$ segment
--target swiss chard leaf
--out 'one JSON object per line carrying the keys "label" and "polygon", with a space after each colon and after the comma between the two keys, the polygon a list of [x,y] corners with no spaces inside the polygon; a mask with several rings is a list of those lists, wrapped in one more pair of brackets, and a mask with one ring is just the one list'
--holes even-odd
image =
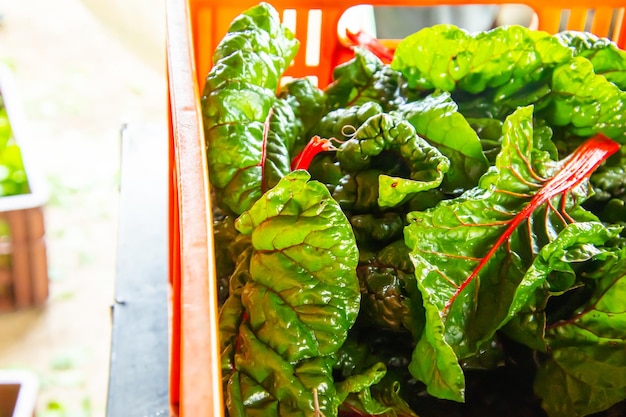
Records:
{"label": "swiss chard leaf", "polygon": [[335,416],[341,399],[337,397],[332,377],[333,355],[342,344],[358,313],[360,292],[356,272],[358,253],[352,230],[344,214],[321,183],[309,180],[308,172],[299,170],[289,174],[236,220],[236,228],[244,235],[249,235],[252,249],[247,257],[242,257],[238,267],[249,272],[239,290],[232,291],[221,314],[226,315],[222,329],[223,348],[229,398],[228,408],[232,416],[262,415],[281,408],[281,415],[300,415],[313,412],[317,403],[326,416]]}
{"label": "swiss chard leaf", "polygon": [[[509,309],[509,316],[512,320],[508,322],[504,329],[509,337],[539,351],[546,351],[545,331],[546,321],[546,304],[551,294],[556,294],[574,287],[577,280],[576,265],[596,259],[602,259],[610,255],[604,245],[619,234],[619,228],[606,226],[599,222],[581,222],[568,225],[553,241],[543,246],[518,286]],[[558,272],[559,281],[567,281],[565,285],[553,281]]]}
{"label": "swiss chard leaf", "polygon": [[333,73],[333,81],[325,90],[326,96],[331,109],[344,108],[371,102],[378,103],[386,112],[406,101],[406,96],[403,92],[406,82],[400,73],[387,66],[371,52],[358,48],[353,59],[336,67]]}
{"label": "swiss chard leaf", "polygon": [[551,357],[538,371],[535,383],[535,390],[542,399],[542,405],[551,417],[582,416],[601,411],[626,398],[626,390],[624,382],[626,378],[626,338],[624,334],[624,328],[626,321],[626,309],[623,304],[626,293],[626,251],[620,250],[616,262],[608,262],[601,275],[588,285],[593,285],[593,295],[571,317],[548,326],[546,333],[546,339]]}
{"label": "swiss chard leaf", "polygon": [[[562,169],[549,182],[545,178],[551,177],[558,165],[548,158],[549,153],[533,148],[532,107],[525,107],[518,110],[505,121],[502,148],[495,165],[481,180],[479,186],[456,199],[444,201],[434,208],[423,212],[414,212],[409,215],[410,224],[405,230],[405,241],[412,250],[411,257],[415,266],[418,285],[423,297],[426,311],[426,327],[416,349],[412,368],[427,385],[437,386],[438,396],[442,389],[447,398],[459,399],[463,396],[461,368],[451,359],[456,355],[460,359],[473,355],[507,321],[517,288],[540,248],[557,237],[569,221],[596,219],[578,206],[588,193],[584,181],[587,171],[577,173],[576,180],[556,179],[571,173]],[[555,180],[562,189],[559,193],[552,194],[542,183],[554,184]],[[542,205],[528,203],[530,196],[545,196]],[[416,363],[423,354],[434,361],[425,365]],[[577,199],[560,195],[563,191],[577,194]],[[527,227],[518,227],[526,217]],[[435,357],[445,361],[439,367]],[[588,160],[586,156],[581,156],[581,160]]]}
{"label": "swiss chard leaf", "polygon": [[411,87],[424,90],[437,89],[450,92],[458,88],[473,94],[481,93],[488,88],[496,89],[495,99],[499,101],[514,94],[518,91],[545,79],[551,68],[570,59],[572,55],[572,51],[548,33],[529,30],[521,26],[499,27],[490,31],[471,34],[464,30],[452,25],[436,25],[421,30],[403,39],[397,47],[391,67],[401,72],[407,79]]}
{"label": "swiss chard leaf", "polygon": [[622,90],[626,90],[626,52],[618,47],[614,42],[607,38],[599,37],[589,32],[571,31],[564,31],[555,35],[562,42],[573,50],[575,56],[581,56],[587,58],[592,64],[596,74],[602,75],[615,84]]}
{"label": "swiss chard leaf", "polygon": [[[226,35],[220,42],[214,54],[215,63],[207,77],[201,101],[209,170],[209,178],[216,192],[216,201],[221,208],[240,214],[251,206],[265,190],[288,172],[291,151],[289,144],[293,145],[295,139],[284,140],[288,136],[299,135],[299,131],[293,127],[291,122],[294,118],[292,107],[276,105],[276,92],[280,78],[296,53],[299,44],[292,33],[281,24],[276,10],[265,2],[249,9],[233,21]],[[270,162],[266,164],[269,149]]]}
{"label": "swiss chard leaf", "polygon": [[556,68],[553,73],[551,83],[550,104],[539,113],[555,126],[565,126],[575,135],[585,137],[601,133],[621,143],[626,143],[626,122],[622,116],[626,107],[626,92],[621,91],[618,87],[603,76],[595,74],[592,62],[583,57],[575,57],[569,62]]}
{"label": "swiss chard leaf", "polygon": [[362,292],[359,324],[381,329],[392,329],[396,331],[410,331],[415,339],[419,338],[424,322],[424,312],[422,306],[421,294],[417,290],[412,264],[409,258],[409,250],[401,239],[385,247],[372,258],[361,262],[357,270]]}
{"label": "swiss chard leaf", "polygon": [[457,110],[457,105],[446,92],[432,94],[421,100],[414,101],[403,105],[394,113],[404,118],[413,125],[417,134],[427,140],[450,159],[450,167],[443,184],[444,189],[449,192],[454,192],[471,188],[477,184],[478,180],[486,171],[489,165],[477,133],[463,116]]}
{"label": "swiss chard leaf", "polygon": [[350,107],[333,110],[324,115],[319,122],[313,128],[310,132],[311,135],[318,135],[325,138],[335,138],[341,141],[349,139],[360,126],[369,118],[383,112],[382,106],[375,102],[369,102],[362,105],[355,105]]}
{"label": "swiss chard leaf", "polygon": [[313,126],[317,124],[326,112],[326,97],[321,89],[317,88],[309,78],[296,79],[282,86],[277,96],[282,99],[292,108],[294,117],[290,123],[301,125],[301,134],[294,148],[299,151],[306,143],[310,139],[308,133]]}
{"label": "swiss chard leaf", "polygon": [[382,207],[392,207],[403,203],[414,194],[437,187],[442,183],[445,173],[449,171],[450,161],[434,147],[416,134],[415,130],[408,122],[385,113],[371,117],[357,129],[352,138],[342,144],[337,153],[337,157],[343,169],[349,172],[358,172],[369,168],[373,165],[375,158],[385,151],[392,151],[398,155],[394,164],[394,168],[400,165],[406,165],[409,173],[408,178],[399,176],[380,175],[378,187],[378,204]]}

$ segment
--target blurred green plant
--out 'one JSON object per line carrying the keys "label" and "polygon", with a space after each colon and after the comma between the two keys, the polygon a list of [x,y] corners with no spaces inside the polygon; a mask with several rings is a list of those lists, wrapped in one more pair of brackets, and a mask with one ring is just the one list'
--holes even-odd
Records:
{"label": "blurred green plant", "polygon": [[4,102],[0,94],[0,197],[25,194],[31,193],[22,157],[22,152],[15,140]]}

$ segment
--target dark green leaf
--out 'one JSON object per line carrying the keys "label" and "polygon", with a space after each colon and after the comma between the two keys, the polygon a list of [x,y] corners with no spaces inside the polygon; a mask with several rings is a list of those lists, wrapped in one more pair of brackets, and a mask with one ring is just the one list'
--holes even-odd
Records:
{"label": "dark green leaf", "polygon": [[[220,41],[214,55],[214,65],[208,74],[201,102],[210,180],[216,191],[217,203],[224,209],[240,214],[251,206],[262,193],[287,173],[293,146],[301,131],[290,122],[294,119],[292,107],[277,102],[276,93],[279,81],[298,49],[298,42],[290,31],[281,25],[277,11],[265,2],[249,9],[234,20],[224,38]],[[269,161],[266,166],[266,158],[269,154]]]}
{"label": "dark green leaf", "polygon": [[551,358],[539,370],[535,384],[535,390],[542,398],[542,405],[551,417],[582,416],[601,411],[626,398],[626,340],[624,330],[626,322],[626,309],[623,304],[626,291],[626,251],[617,252],[618,258],[594,282],[593,296],[570,318],[553,324],[546,331],[546,338]]}
{"label": "dark green leaf", "polygon": [[387,112],[407,100],[402,90],[406,82],[400,73],[383,64],[381,60],[370,52],[362,49],[357,49],[353,59],[336,67],[333,73],[333,82],[325,89],[330,109],[343,108],[370,103],[378,103]]}

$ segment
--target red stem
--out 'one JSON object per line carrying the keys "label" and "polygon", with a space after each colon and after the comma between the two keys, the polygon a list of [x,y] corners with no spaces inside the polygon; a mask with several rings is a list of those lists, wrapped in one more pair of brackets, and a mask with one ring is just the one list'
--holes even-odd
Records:
{"label": "red stem", "polygon": [[329,139],[321,138],[317,136],[312,137],[303,150],[292,159],[291,167],[292,171],[300,169],[308,170],[309,167],[314,157],[320,153],[326,151],[338,150],[332,143],[333,138]]}
{"label": "red stem", "polygon": [[357,32],[353,32],[348,29],[347,28],[346,33],[347,38],[356,46],[360,46],[364,47],[374,54],[385,63],[388,64],[392,62],[395,51],[382,44],[379,40],[373,37],[362,30]]}
{"label": "red stem", "polygon": [[267,189],[267,180],[265,174],[265,167],[267,148],[267,144],[270,128],[270,120],[273,114],[273,108],[270,108],[267,116],[263,124],[263,133],[260,164],[261,170],[261,188],[264,193]]}
{"label": "red stem", "polygon": [[594,172],[605,160],[619,149],[620,145],[602,134],[598,134],[585,142],[580,146],[565,160],[561,169],[543,185],[526,206],[516,215],[511,220],[505,230],[467,278],[460,285],[444,307],[441,315],[445,315],[459,294],[477,277],[479,273],[505,241],[507,241],[515,230],[523,221],[527,220],[536,209],[556,196],[572,189],[580,184]]}

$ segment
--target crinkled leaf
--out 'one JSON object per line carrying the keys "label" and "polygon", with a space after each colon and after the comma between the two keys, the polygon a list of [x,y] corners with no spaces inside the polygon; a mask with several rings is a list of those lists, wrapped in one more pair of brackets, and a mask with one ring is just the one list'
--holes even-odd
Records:
{"label": "crinkled leaf", "polygon": [[539,369],[535,383],[535,390],[542,399],[542,405],[551,417],[582,416],[601,411],[626,398],[626,339],[624,331],[626,324],[626,310],[623,299],[626,295],[626,251],[622,250],[618,254],[618,260],[593,282],[593,296],[569,319],[555,323],[546,330],[546,338],[551,356],[547,363]]}
{"label": "crinkled leaf", "polygon": [[[398,156],[392,168],[396,168],[400,165],[406,165],[408,172],[406,178],[399,175],[383,175],[379,176],[378,193],[378,204],[382,207],[392,207],[403,203],[414,194],[439,186],[449,168],[449,160],[434,147],[416,134],[415,130],[408,122],[385,113],[381,113],[368,119],[364,124],[359,127],[352,138],[341,145],[336,155],[344,170],[351,172],[357,172],[367,169],[373,164],[373,160],[384,151],[394,151]],[[399,165],[398,160],[402,161]]]}
{"label": "crinkled leaf", "polygon": [[295,148],[298,152],[308,142],[309,138],[308,133],[313,126],[319,122],[326,112],[326,97],[321,89],[315,86],[309,78],[302,78],[300,79],[295,79],[281,87],[278,97],[284,100],[292,108],[294,117],[290,122],[294,124],[300,124],[302,133]]}
{"label": "crinkled leaf", "polygon": [[314,410],[314,390],[317,390],[320,409],[328,416],[336,415],[337,402],[332,376],[333,355],[342,344],[358,313],[360,293],[356,273],[358,254],[352,229],[344,214],[321,183],[310,181],[307,171],[295,171],[285,177],[236,220],[236,228],[244,235],[249,235],[253,250],[249,257],[247,280],[239,292],[233,291],[225,304],[237,309],[239,299],[242,316],[238,321],[230,315],[228,333],[221,335],[228,344],[222,349],[233,357],[228,381],[229,411],[232,416],[262,414],[280,408],[282,415],[304,416]]}
{"label": "crinkled leaf", "polygon": [[414,337],[418,338],[423,327],[424,317],[421,295],[417,289],[412,264],[409,257],[409,250],[401,239],[385,247],[372,259],[360,263],[357,273],[360,281],[362,294],[359,320],[361,324],[369,325],[375,328],[390,329],[397,331],[411,331]]}
{"label": "crinkled leaf", "polygon": [[557,39],[545,32],[533,31],[520,26],[499,27],[489,31],[472,34],[453,25],[436,25],[421,30],[403,39],[397,47],[391,67],[401,72],[408,80],[410,86],[419,89],[440,89],[444,91],[452,91],[458,88],[474,94],[481,92],[488,88],[497,89],[496,101],[511,96],[517,91],[544,79],[548,70],[554,66],[571,59],[572,51],[560,43]]}
{"label": "crinkled leaf", "polygon": [[450,168],[445,177],[443,187],[448,191],[455,191],[468,189],[473,187],[477,184],[478,180],[486,171],[489,165],[477,133],[459,112],[456,104],[451,98],[449,93],[434,93],[421,100],[408,103],[402,106],[394,113],[404,118],[413,125],[418,135],[426,139],[450,160]]}
{"label": "crinkled leaf", "polygon": [[[411,374],[417,379],[426,384],[428,393],[438,398],[447,399],[463,403],[465,396],[465,378],[457,356],[452,346],[443,337],[445,330],[443,321],[432,294],[422,281],[418,280],[418,287],[422,294],[423,304],[425,311],[425,323],[422,333],[413,352],[412,359],[408,367]],[[415,272],[418,277],[430,275],[433,271],[427,269],[425,263],[417,262]]]}
{"label": "crinkled leaf", "polygon": [[346,140],[353,136],[356,130],[367,120],[371,117],[383,112],[382,106],[375,102],[368,102],[361,105],[357,105],[346,108],[342,108],[331,111],[324,115],[320,121],[313,128],[310,133],[312,135],[318,135],[322,137],[329,138],[333,137],[341,141]]}
{"label": "crinkled leaf", "polygon": [[601,247],[619,234],[619,228],[607,227],[599,222],[581,222],[568,225],[553,241],[542,247],[516,289],[509,311],[509,316],[512,320],[508,322],[504,329],[508,336],[538,351],[546,351],[544,334],[546,322],[546,315],[545,308],[551,291],[559,291],[563,288],[554,287],[549,281],[550,275],[558,272],[560,276],[570,276],[567,288],[573,287],[576,277],[575,265],[595,259],[601,259],[606,256],[606,250]]}
{"label": "crinkled leaf", "polygon": [[[495,165],[482,179],[478,187],[453,200],[443,201],[431,210],[409,213],[410,224],[405,230],[405,241],[412,250],[411,258],[415,266],[418,285],[423,297],[427,323],[417,349],[432,356],[445,355],[448,359],[445,366],[452,366],[451,355],[456,354],[460,359],[475,354],[483,343],[487,342],[506,321],[518,286],[537,251],[546,243],[555,238],[564,227],[562,215],[555,210],[555,203],[536,208],[529,216],[528,227],[513,229],[506,245],[494,246],[508,227],[514,215],[525,207],[531,195],[539,191],[542,181],[537,172],[548,173],[556,168],[544,152],[533,148],[532,107],[521,108],[507,119],[504,126],[502,148]],[[459,396],[458,368],[451,379],[444,373],[451,369],[439,367],[419,374],[419,378],[429,385],[436,383],[449,390],[448,396]],[[564,207],[574,219],[585,220],[588,216],[571,198],[566,198]],[[577,193],[579,199],[584,200],[584,186]],[[468,286],[458,293],[461,284]],[[475,273],[476,279],[465,281]]]}
{"label": "crinkled leaf", "polygon": [[[262,2],[255,6],[251,7],[233,19],[227,32],[218,45],[214,54],[214,61],[216,62],[233,53],[240,50],[247,50],[267,52],[270,56],[270,60],[280,73],[291,61],[296,52],[298,43],[293,33],[285,26],[280,24],[279,14],[270,4]],[[279,84],[268,84],[275,80],[266,79],[256,79],[257,84],[275,90]],[[237,42],[231,42],[231,38],[236,38]]]}
{"label": "crinkled leaf", "polygon": [[[215,51],[214,64],[207,77],[201,102],[210,181],[216,191],[216,203],[224,209],[240,214],[251,206],[267,188],[274,184],[288,172],[291,151],[290,146],[300,133],[293,125],[293,109],[277,104],[276,91],[279,80],[296,53],[299,44],[292,33],[281,24],[276,10],[265,2],[249,9],[234,20]],[[267,150],[270,158],[266,166]]]}
{"label": "crinkled leaf", "polygon": [[622,90],[626,89],[626,52],[620,48],[608,38],[600,37],[589,32],[574,31],[568,30],[554,35],[562,42],[573,50],[575,56],[581,56],[590,60],[594,68],[596,74],[602,75],[615,84]]}
{"label": "crinkled leaf", "polygon": [[265,143],[263,167],[263,172],[261,180],[261,189],[264,191],[272,187],[284,176],[291,171],[291,157],[295,152],[296,149],[301,147],[303,126],[297,119],[291,106],[285,100],[275,100],[269,120]]}
{"label": "crinkled leaf", "polygon": [[405,94],[401,93],[406,82],[400,73],[386,65],[372,53],[364,49],[357,48],[353,59],[336,67],[333,72],[333,81],[325,90],[329,106],[333,109],[342,108],[373,102],[380,104],[385,111],[391,110],[406,100]]}
{"label": "crinkled leaf", "polygon": [[[362,416],[399,417],[415,417],[415,413],[409,407],[404,397],[409,394],[402,389],[404,371],[397,372],[399,365],[402,349],[385,335],[371,335],[372,328],[362,328],[363,334],[359,335],[359,329],[353,329],[348,338],[337,354],[337,361],[335,371],[341,380],[336,384],[339,395],[343,394],[345,398],[340,408],[340,415]],[[369,342],[358,341],[365,337]]]}
{"label": "crinkled leaf", "polygon": [[[371,213],[361,214],[356,214],[349,217],[350,222],[353,228],[358,245],[363,250],[367,249],[376,250],[388,244],[396,241],[402,239],[404,224],[404,220],[400,214],[395,212],[386,212],[379,215]],[[404,253],[399,253],[397,259],[403,259]],[[399,250],[403,248],[399,246]]]}
{"label": "crinkled leaf", "polygon": [[362,213],[378,211],[379,207],[378,202],[378,188],[379,178],[384,172],[379,169],[367,169],[369,170],[360,171],[353,174],[347,174],[342,177],[336,187],[334,187],[332,195],[340,204],[345,211]]}
{"label": "crinkled leaf", "polygon": [[342,383],[338,385],[338,389],[345,390],[349,390],[349,394],[342,404],[342,408],[353,414],[365,417],[377,416],[378,417],[417,417],[417,416],[400,394],[400,382],[388,377],[386,368],[383,363],[379,363],[366,370],[365,373],[352,376]]}
{"label": "crinkled leaf", "polygon": [[626,92],[621,91],[618,87],[603,76],[597,75],[591,62],[583,57],[575,57],[568,63],[560,66],[554,70],[551,83],[552,88],[550,105],[539,113],[555,126],[565,126],[574,134],[580,136],[590,136],[597,133],[601,133],[621,143],[626,143],[626,120],[622,117],[626,107]]}

